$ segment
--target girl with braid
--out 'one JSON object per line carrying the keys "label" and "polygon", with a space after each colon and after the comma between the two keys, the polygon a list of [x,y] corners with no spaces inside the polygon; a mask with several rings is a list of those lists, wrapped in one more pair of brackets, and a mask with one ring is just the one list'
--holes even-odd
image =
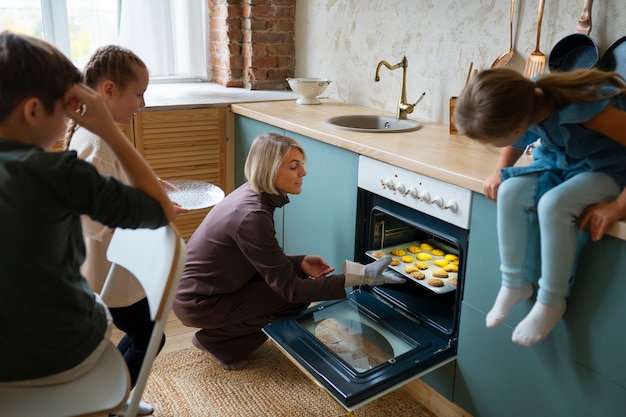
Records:
{"label": "girl with braid", "polygon": [[[491,311],[486,316],[486,326],[492,328],[500,324],[515,306],[533,295],[533,288],[527,279],[529,230],[536,214],[539,226],[540,242],[529,242],[540,245],[541,269],[536,300],[530,312],[515,328],[512,337],[512,341],[525,347],[540,342],[551,332],[566,310],[566,297],[577,256],[577,231],[589,227],[592,240],[599,240],[610,224],[626,216],[626,192],[620,194],[626,185],[626,84],[619,74],[592,70],[545,74],[531,81],[512,69],[485,70],[471,81],[458,99],[455,114],[455,122],[459,130],[471,138],[503,148],[495,172],[485,181],[485,196],[497,201],[497,224],[502,276],[501,287]],[[533,162],[526,166],[514,166],[526,147],[540,138],[542,144],[535,148]]]}
{"label": "girl with braid", "polygon": [[[96,50],[84,68],[85,83],[103,97],[115,121],[119,124],[127,124],[131,122],[136,112],[145,105],[143,95],[148,85],[149,75],[146,66],[141,59],[130,50],[114,45],[107,45]],[[154,323],[150,319],[148,302],[141,286],[131,274],[127,271],[127,280],[117,280],[119,284],[113,289],[111,298],[107,301],[115,326],[125,334],[119,343],[118,348],[125,358],[131,378],[131,386],[135,385],[149,342]],[[100,173],[127,182],[126,173],[110,147],[97,135],[73,122],[68,128],[65,139],[67,149],[77,151],[78,157],[93,164]],[[86,216],[82,216],[83,235],[87,249],[87,257],[81,269],[94,292],[101,291],[111,264],[106,257],[106,251],[113,235],[114,230]],[[153,406],[141,401],[138,414],[143,415],[152,414]],[[175,205],[175,210],[179,213],[186,211]],[[170,184],[161,180],[162,186],[166,187]],[[164,335],[161,348],[165,342]]]}

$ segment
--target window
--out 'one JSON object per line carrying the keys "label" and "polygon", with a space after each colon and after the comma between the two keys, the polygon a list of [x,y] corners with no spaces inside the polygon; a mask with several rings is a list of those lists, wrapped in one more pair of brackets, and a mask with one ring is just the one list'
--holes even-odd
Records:
{"label": "window", "polygon": [[134,51],[147,63],[153,81],[174,78],[207,80],[208,74],[206,59],[205,0],[0,0],[0,30],[6,29],[39,37],[53,44],[71,58],[77,67],[82,68],[89,57],[97,47],[110,43],[120,44]]}

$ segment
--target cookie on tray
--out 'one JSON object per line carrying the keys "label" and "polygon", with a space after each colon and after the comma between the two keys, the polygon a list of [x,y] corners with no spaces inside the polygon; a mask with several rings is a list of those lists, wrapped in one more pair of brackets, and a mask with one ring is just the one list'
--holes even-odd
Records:
{"label": "cookie on tray", "polygon": [[432,278],[427,281],[427,284],[432,286],[435,287],[442,287],[444,286],[444,282],[440,279],[436,278]]}
{"label": "cookie on tray", "polygon": [[391,250],[390,253],[395,256],[401,256],[399,257],[406,255],[406,252],[402,249],[396,248]]}
{"label": "cookie on tray", "polygon": [[428,263],[421,261],[419,261],[415,263],[415,265],[416,267],[421,270],[425,270],[429,268],[429,267]]}
{"label": "cookie on tray", "polygon": [[403,255],[400,260],[405,263],[410,263],[414,262],[414,258],[413,257],[408,255]]}
{"label": "cookie on tray", "polygon": [[435,256],[444,256],[445,252],[443,250],[435,248],[430,252]]}
{"label": "cookie on tray", "polygon": [[400,260],[396,258],[393,258],[390,264],[390,266],[396,266],[400,265]]}
{"label": "cookie on tray", "polygon": [[417,259],[424,261],[430,260],[433,258],[431,254],[429,253],[421,252],[416,254]]}
{"label": "cookie on tray", "polygon": [[444,257],[444,259],[448,260],[449,262],[453,261],[458,260],[458,256],[454,254],[446,254]]}
{"label": "cookie on tray", "polygon": [[422,243],[421,242],[420,247],[422,250],[431,251],[433,250],[433,246],[427,243]]}
{"label": "cookie on tray", "polygon": [[408,247],[407,250],[412,253],[417,253],[421,251],[421,250],[418,246],[412,245]]}
{"label": "cookie on tray", "polygon": [[432,276],[438,278],[448,278],[449,275],[448,272],[443,269],[437,269],[432,272]]}
{"label": "cookie on tray", "polygon": [[449,263],[445,265],[444,264],[443,269],[447,272],[458,272],[458,265],[451,263]]}
{"label": "cookie on tray", "polygon": [[425,274],[421,271],[420,270],[416,270],[410,273],[410,275],[414,278],[418,280],[422,280],[425,278]]}
{"label": "cookie on tray", "polygon": [[444,259],[437,259],[433,261],[434,266],[443,267],[448,264],[448,261]]}

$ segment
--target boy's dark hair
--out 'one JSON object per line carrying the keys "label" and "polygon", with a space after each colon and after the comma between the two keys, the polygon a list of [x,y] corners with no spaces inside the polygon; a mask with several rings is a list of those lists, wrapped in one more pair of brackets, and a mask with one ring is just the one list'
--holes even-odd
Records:
{"label": "boy's dark hair", "polygon": [[53,113],[55,102],[64,96],[71,86],[77,83],[82,82],[83,78],[81,73],[68,58],[52,45],[40,39],[3,30],[0,35],[0,122],[4,121],[15,109],[22,100],[33,97],[39,98],[48,113]]}

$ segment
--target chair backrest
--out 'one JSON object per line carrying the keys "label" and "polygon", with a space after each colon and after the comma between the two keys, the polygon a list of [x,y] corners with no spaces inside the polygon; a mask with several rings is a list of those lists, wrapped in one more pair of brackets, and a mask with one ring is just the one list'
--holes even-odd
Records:
{"label": "chair backrest", "polygon": [[177,229],[172,224],[156,229],[116,229],[107,251],[107,257],[112,265],[101,293],[102,299],[106,302],[112,287],[112,283],[116,280],[121,266],[133,274],[142,286],[147,297],[150,309],[151,318],[155,323],[147,351],[127,408],[124,414],[127,417],[134,417],[160,344],[168,316],[171,308],[186,259],[186,246]]}

